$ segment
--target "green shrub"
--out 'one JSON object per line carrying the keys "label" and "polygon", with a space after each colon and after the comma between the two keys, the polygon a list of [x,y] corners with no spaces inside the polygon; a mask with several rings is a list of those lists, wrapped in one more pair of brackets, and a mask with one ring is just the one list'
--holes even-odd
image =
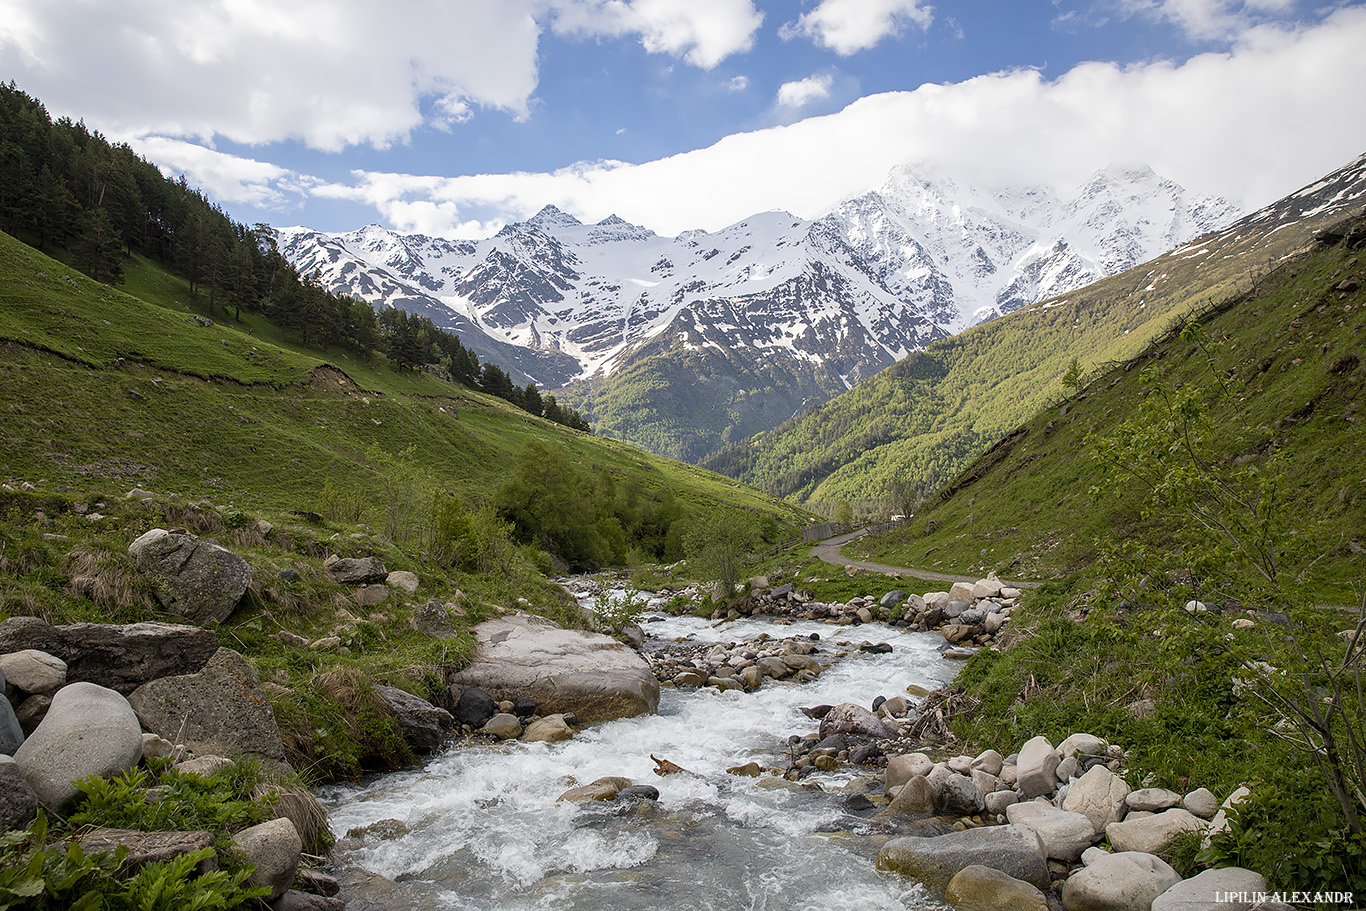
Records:
{"label": "green shrub", "polygon": [[619,637],[628,626],[638,625],[647,603],[639,591],[633,590],[622,592],[619,597],[613,597],[609,578],[601,575],[596,581],[597,589],[594,598],[593,612],[595,625],[598,630]]}
{"label": "green shrub", "polygon": [[266,896],[270,890],[245,886],[252,869],[248,867],[232,872],[221,870],[198,874],[198,865],[214,855],[214,849],[207,848],[167,861],[146,864],[131,876],[123,866],[128,850],[120,847],[116,852],[87,854],[76,840],[63,845],[61,838],[50,838],[46,817],[42,813],[29,828],[0,834],[0,911],[195,911],[225,911]]}
{"label": "green shrub", "polygon": [[[113,778],[92,776],[76,783],[84,796],[69,821],[71,826],[94,825],[143,831],[205,830],[214,833],[219,854],[227,859],[232,854],[230,834],[271,818],[270,801],[256,797],[256,789],[261,780],[260,764],[240,762],[207,776],[167,771],[154,778],[155,772],[135,768]],[[159,789],[156,799],[149,801],[147,788],[154,783]]]}

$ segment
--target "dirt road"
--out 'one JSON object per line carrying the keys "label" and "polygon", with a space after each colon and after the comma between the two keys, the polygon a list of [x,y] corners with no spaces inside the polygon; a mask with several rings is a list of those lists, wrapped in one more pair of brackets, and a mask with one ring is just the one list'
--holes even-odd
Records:
{"label": "dirt road", "polygon": [[[862,529],[821,541],[812,547],[812,555],[825,562],[841,566],[852,566],[862,569],[887,574],[894,574],[947,583],[961,582],[974,583],[981,577],[975,577],[947,574],[926,570],[880,564],[847,558],[840,553],[840,548],[845,544],[865,534],[866,530]],[[1011,581],[1008,585],[1018,588],[1036,588],[1040,583]]]}

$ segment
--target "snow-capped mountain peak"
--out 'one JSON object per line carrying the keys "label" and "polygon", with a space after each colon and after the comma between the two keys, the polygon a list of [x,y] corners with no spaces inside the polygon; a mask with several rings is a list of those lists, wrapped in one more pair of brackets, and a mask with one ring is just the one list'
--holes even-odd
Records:
{"label": "snow-capped mountain peak", "polygon": [[574,378],[605,377],[644,353],[680,346],[783,359],[836,373],[841,383],[851,383],[941,336],[1129,267],[1231,221],[1238,213],[1223,200],[1197,196],[1145,168],[1110,166],[1096,171],[1083,185],[1066,194],[1044,187],[971,187],[921,164],[894,168],[879,189],[847,200],[819,219],[807,221],[782,211],[760,213],[715,232],[690,231],[668,239],[614,215],[588,225],[553,205],[485,240],[453,241],[391,232],[374,225],[336,236],[289,228],[280,232],[283,249],[302,270],[318,270],[328,286],[378,303],[421,309],[439,323],[529,352],[526,364],[555,364],[524,375],[552,388]]}

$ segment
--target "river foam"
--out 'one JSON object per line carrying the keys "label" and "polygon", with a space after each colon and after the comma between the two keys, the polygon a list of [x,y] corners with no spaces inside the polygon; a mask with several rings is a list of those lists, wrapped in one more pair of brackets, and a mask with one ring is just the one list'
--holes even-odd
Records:
{"label": "river foam", "polygon": [[[753,761],[772,766],[789,735],[816,729],[800,707],[848,701],[868,705],[875,697],[900,695],[912,683],[931,689],[951,679],[958,666],[938,655],[942,637],[875,626],[838,627],[812,622],[778,625],[754,618],[720,625],[687,616],[644,625],[653,640],[740,641],[766,632],[777,638],[818,633],[826,650],[836,642],[887,641],[894,647],[890,654],[853,653],[807,685],[769,681],[755,693],[665,689],[658,714],[597,725],[560,744],[456,745],[418,769],[383,775],[363,786],[332,787],[323,793],[339,843],[332,860],[351,911],[418,909],[523,909],[690,911],[837,911],[841,909],[921,909],[937,907],[917,885],[874,871],[877,839],[858,834],[860,821],[844,815],[833,792],[857,776],[851,769],[816,776],[826,789],[730,775],[724,769]],[[575,805],[555,800],[565,789],[605,776],[624,776],[659,788],[658,803]],[[399,820],[407,830],[394,838],[345,838],[347,831],[388,819]],[[675,762],[691,773],[655,777],[652,755]]]}

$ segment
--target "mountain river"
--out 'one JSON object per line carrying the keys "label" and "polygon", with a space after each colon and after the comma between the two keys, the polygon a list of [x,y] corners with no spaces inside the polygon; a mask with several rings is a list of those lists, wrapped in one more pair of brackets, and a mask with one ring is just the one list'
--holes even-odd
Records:
{"label": "mountain river", "polygon": [[[664,688],[658,714],[594,725],[569,741],[553,744],[456,745],[418,769],[383,775],[361,786],[335,786],[322,793],[339,840],[331,861],[350,911],[465,911],[825,911],[942,908],[919,885],[874,870],[878,845],[866,821],[842,812],[840,789],[857,777],[847,768],[814,774],[799,784],[731,775],[725,769],[752,761],[785,767],[788,735],[812,732],[818,725],[800,712],[802,706],[851,701],[868,707],[877,695],[898,696],[912,683],[932,689],[952,679],[958,665],[940,656],[941,636],[874,625],[842,628],[811,621],[785,625],[750,618],[714,627],[705,619],[652,614],[645,626],[652,646],[686,636],[697,642],[740,641],[767,632],[776,638],[817,633],[825,644],[883,640],[893,646],[891,654],[852,653],[808,684],[768,681],[755,693]],[[555,800],[565,789],[605,776],[621,776],[659,788],[658,802],[568,804]],[[347,831],[385,820],[402,822],[395,837],[347,838]],[[692,773],[656,777],[651,755],[672,761]]]}

